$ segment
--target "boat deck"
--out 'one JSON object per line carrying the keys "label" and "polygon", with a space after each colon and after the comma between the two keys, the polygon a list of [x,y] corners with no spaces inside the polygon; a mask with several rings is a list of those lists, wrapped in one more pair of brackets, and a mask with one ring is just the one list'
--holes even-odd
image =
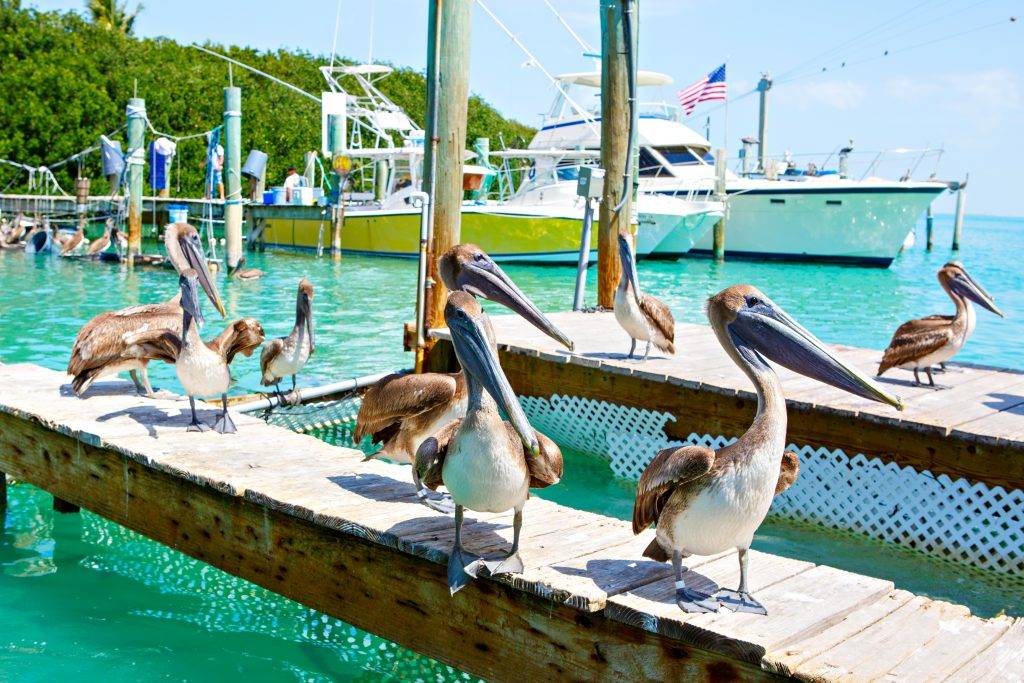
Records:
{"label": "boat deck", "polygon": [[[186,433],[187,402],[139,399],[125,382],[98,383],[85,401],[72,396],[64,374],[30,365],[0,365],[0,470],[206,562],[417,651],[489,679],[757,679],[789,674],[806,680],[875,679],[1020,680],[1024,675],[1024,620],[1010,618],[980,619],[963,607],[895,590],[889,581],[755,551],[751,559],[752,588],[769,609],[769,617],[728,613],[687,616],[674,605],[671,566],[642,559],[651,531],[634,538],[628,522],[576,510],[534,497],[526,507],[522,554],[527,570],[515,578],[479,579],[452,598],[448,593],[444,569],[453,535],[452,519],[418,504],[407,467],[366,459],[361,454],[237,414],[238,434]],[[511,538],[511,515],[473,514],[466,521],[467,548],[490,555],[506,550]],[[690,559],[686,581],[697,587],[733,586],[739,578],[735,554]]]}
{"label": "boat deck", "polygon": [[[938,474],[942,473],[1009,489],[1024,489],[1024,373],[1010,369],[951,363],[947,373],[934,375],[938,384],[950,385],[942,390],[914,386],[912,373],[894,368],[877,382],[905,400],[905,411],[859,398],[779,367],[789,409],[789,440],[794,443],[840,448],[850,454],[861,453]],[[492,316],[503,368],[517,394],[531,396],[571,395],[672,414],[676,419],[665,426],[669,437],[685,439],[691,433],[737,436],[747,429],[756,409],[756,398],[749,380],[727,355],[708,326],[684,323],[676,325],[676,354],[672,358],[653,349],[648,361],[626,359],[630,341],[610,312],[594,313],[551,313],[550,319],[577,342],[575,352],[571,354],[517,315]],[[882,351],[837,345],[840,356],[873,377]],[[448,340],[447,330],[435,330],[433,336]]]}

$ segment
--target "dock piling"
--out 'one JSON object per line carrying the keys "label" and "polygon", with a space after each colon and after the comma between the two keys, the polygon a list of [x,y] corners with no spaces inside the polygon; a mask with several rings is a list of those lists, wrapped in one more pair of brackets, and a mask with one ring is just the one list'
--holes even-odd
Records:
{"label": "dock piling", "polygon": [[331,113],[328,117],[328,140],[332,158],[332,165],[336,187],[332,196],[331,258],[336,261],[341,259],[341,237],[344,220],[344,186],[346,179],[344,174],[339,171],[340,166],[338,156],[345,152],[345,141],[344,137],[345,121],[343,116]]}
{"label": "dock piling", "polygon": [[242,205],[241,176],[241,88],[233,86],[224,87],[224,111],[223,116],[225,159],[224,164],[225,199],[224,210],[226,249],[226,262],[229,275],[237,268],[242,258]]}
{"label": "dock piling", "polygon": [[128,266],[133,267],[135,256],[141,253],[142,221],[143,176],[145,159],[145,135],[147,115],[144,98],[133,97],[129,101],[126,111],[127,119],[127,155],[129,190],[130,198],[128,210]]}
{"label": "dock piling", "polygon": [[[727,151],[721,148],[716,150],[715,158],[716,192],[719,201],[726,202],[726,187],[725,183]],[[713,227],[713,253],[715,261],[723,261],[725,257],[725,245],[726,213]]]}
{"label": "dock piling", "polygon": [[758,171],[761,173],[767,173],[767,121],[768,93],[772,86],[772,81],[768,73],[764,73],[757,86],[757,90],[759,94],[758,155]]}
{"label": "dock piling", "polygon": [[926,211],[926,247],[927,251],[932,251],[934,243],[933,222],[932,206],[929,204]]}
{"label": "dock piling", "polygon": [[956,208],[953,235],[952,244],[952,250],[957,252],[960,248],[962,230],[966,201],[966,192],[969,175],[963,182],[958,185],[957,192]]}
{"label": "dock piling", "polygon": [[463,189],[463,156],[467,126],[470,33],[472,0],[434,0],[430,5],[430,25],[437,18],[439,24],[436,36],[439,44],[436,53],[428,46],[428,52],[437,56],[436,72],[438,77],[436,82],[428,81],[428,89],[437,88],[432,98],[428,97],[436,117],[427,129],[436,131],[436,156],[433,160],[434,176],[430,191],[433,201],[433,226],[430,249],[430,277],[435,284],[427,312],[427,327],[442,326],[446,292],[437,271],[436,257],[460,242]]}
{"label": "dock piling", "polygon": [[633,159],[627,159],[630,147],[630,81],[635,79],[636,66],[627,56],[626,26],[631,26],[629,41],[635,53],[637,43],[636,2],[626,3],[634,21],[626,20],[622,0],[600,0],[602,47],[601,92],[601,165],[605,172],[605,181],[599,213],[598,256],[598,305],[605,308],[613,307],[614,295],[621,273],[617,242],[618,234],[629,232],[632,209],[624,180]]}

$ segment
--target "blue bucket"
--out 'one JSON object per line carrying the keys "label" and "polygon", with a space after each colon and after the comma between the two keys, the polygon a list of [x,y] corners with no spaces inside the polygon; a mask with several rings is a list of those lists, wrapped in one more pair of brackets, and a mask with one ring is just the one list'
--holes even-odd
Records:
{"label": "blue bucket", "polygon": [[268,190],[263,193],[263,205],[271,205],[275,203],[275,194],[272,190]]}
{"label": "blue bucket", "polygon": [[273,204],[284,204],[288,203],[286,197],[288,196],[284,187],[276,187],[272,189],[273,199]]}
{"label": "blue bucket", "polygon": [[173,224],[176,223],[188,223],[188,207],[183,205],[168,205],[167,209],[169,217],[169,223]]}

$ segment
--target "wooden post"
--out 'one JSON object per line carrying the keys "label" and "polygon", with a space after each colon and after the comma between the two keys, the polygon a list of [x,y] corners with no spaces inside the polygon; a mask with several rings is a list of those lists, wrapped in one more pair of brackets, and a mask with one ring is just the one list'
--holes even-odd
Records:
{"label": "wooden post", "polygon": [[[726,188],[725,183],[727,151],[721,148],[716,150],[715,156],[716,188],[716,193],[720,202],[726,202]],[[725,242],[726,216],[724,213],[722,217],[716,224],[713,229],[713,253],[716,261],[723,261],[725,257]]]}
{"label": "wooden post", "polygon": [[[601,97],[602,116],[601,123],[601,165],[605,171],[605,180],[599,212],[598,257],[598,305],[605,308],[613,308],[614,294],[621,272],[616,239],[619,233],[628,233],[632,209],[629,195],[623,197],[625,177],[630,160],[626,158],[629,141],[630,117],[628,75],[622,4],[619,0],[600,0],[602,44]],[[630,3],[633,10],[633,45],[636,50],[635,31],[636,23],[635,3]]]}
{"label": "wooden post", "polygon": [[772,81],[766,72],[762,77],[757,86],[759,93],[759,112],[758,153],[758,171],[764,174],[767,170],[767,120],[768,92],[772,86]]}
{"label": "wooden post", "polygon": [[127,148],[128,178],[130,198],[128,210],[128,267],[134,266],[134,257],[141,253],[142,227],[142,218],[143,174],[145,158],[146,111],[144,98],[132,97],[127,108]]}
{"label": "wooden post", "polygon": [[328,118],[328,141],[332,156],[332,166],[335,170],[334,177],[336,187],[332,202],[331,257],[336,261],[341,259],[341,241],[344,218],[344,191],[345,175],[338,172],[335,163],[336,156],[345,152],[344,127],[344,117],[332,113]]}
{"label": "wooden post", "polygon": [[[430,246],[430,275],[434,284],[427,311],[427,329],[443,325],[443,312],[446,301],[446,293],[437,272],[436,257],[460,242],[461,228],[461,209],[463,194],[463,154],[465,147],[467,123],[470,33],[472,0],[435,0],[431,4],[431,12],[439,12],[438,55],[436,90],[431,101],[436,112],[436,119],[432,122],[436,132],[436,155],[433,160],[435,171],[431,189],[433,202],[433,227]],[[428,90],[435,83],[428,81]]]}
{"label": "wooden post", "polygon": [[224,88],[224,107],[223,120],[225,157],[224,162],[225,201],[224,210],[226,249],[226,262],[229,275],[237,268],[242,258],[242,202],[241,179],[241,136],[242,114],[241,91],[239,87],[230,86]]}
{"label": "wooden post", "polygon": [[962,233],[962,228],[966,202],[966,198],[967,178],[959,186],[957,193],[956,209],[953,234],[952,246],[952,250],[957,251],[960,249],[960,245]]}
{"label": "wooden post", "polygon": [[926,247],[927,251],[931,251],[934,243],[933,238],[933,217],[931,204],[929,204],[926,211]]}

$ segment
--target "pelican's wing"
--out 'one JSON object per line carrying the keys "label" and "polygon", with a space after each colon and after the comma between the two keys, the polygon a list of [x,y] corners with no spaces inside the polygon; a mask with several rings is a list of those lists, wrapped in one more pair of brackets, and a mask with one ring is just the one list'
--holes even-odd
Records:
{"label": "pelican's wing", "polygon": [[265,386],[269,386],[276,383],[282,378],[277,378],[268,372],[271,364],[282,352],[284,348],[284,338],[277,338],[272,340],[265,345],[260,357],[261,379],[261,383]]}
{"label": "pelican's wing", "polygon": [[181,320],[181,309],[176,305],[168,304],[141,305],[104,313],[93,318],[82,327],[75,339],[67,369],[68,374],[77,375],[120,358],[126,349],[124,338],[126,334],[151,330],[180,330]]}
{"label": "pelican's wing", "polygon": [[443,428],[435,435],[428,438],[422,442],[416,452],[414,467],[422,485],[432,490],[436,490],[439,486],[443,485],[442,474],[444,462],[450,442],[459,429],[462,419],[457,419]]}
{"label": "pelican's wing", "polygon": [[[535,456],[525,452],[525,459],[530,475],[530,488],[543,488],[559,483],[563,473],[563,458],[559,447],[548,437],[539,431],[535,430],[539,445],[539,453]],[[505,421],[504,425],[512,442],[520,441],[520,437],[510,422]]]}
{"label": "pelican's wing", "polygon": [[253,318],[244,318],[232,322],[223,332],[214,339],[206,343],[207,347],[217,353],[230,364],[236,355],[240,353],[248,357],[264,342],[264,332],[260,323]]}
{"label": "pelican's wing", "polygon": [[633,533],[639,533],[657,520],[665,503],[675,487],[703,476],[710,472],[715,462],[715,451],[707,447],[693,445],[664,449],[658,453],[644,471],[638,483],[633,515]]}
{"label": "pelican's wing", "polygon": [[142,360],[160,360],[171,364],[175,364],[182,346],[180,336],[174,331],[167,329],[153,329],[144,331],[124,334],[125,356]]}
{"label": "pelican's wing", "polygon": [[800,464],[799,456],[795,453],[791,451],[784,451],[780,469],[780,475],[775,488],[775,495],[779,495],[790,487],[796,480],[799,474]]}
{"label": "pelican's wing", "polygon": [[906,322],[898,328],[884,354],[878,370],[879,375],[887,370],[926,356],[938,350],[951,341],[953,337],[952,325],[947,321],[936,319],[923,319]]}
{"label": "pelican's wing", "polygon": [[98,254],[107,248],[110,242],[110,237],[109,233],[106,233],[90,243],[87,252],[90,255]]}
{"label": "pelican's wing", "polygon": [[373,435],[374,444],[383,440],[403,421],[453,400],[458,383],[454,374],[426,373],[404,375],[394,374],[387,376],[364,393],[357,419],[355,438],[357,444],[366,435]]}
{"label": "pelican's wing", "polygon": [[645,293],[641,298],[639,304],[641,310],[645,315],[657,328],[664,337],[670,344],[674,342],[675,322],[669,307],[663,302],[656,298]]}

